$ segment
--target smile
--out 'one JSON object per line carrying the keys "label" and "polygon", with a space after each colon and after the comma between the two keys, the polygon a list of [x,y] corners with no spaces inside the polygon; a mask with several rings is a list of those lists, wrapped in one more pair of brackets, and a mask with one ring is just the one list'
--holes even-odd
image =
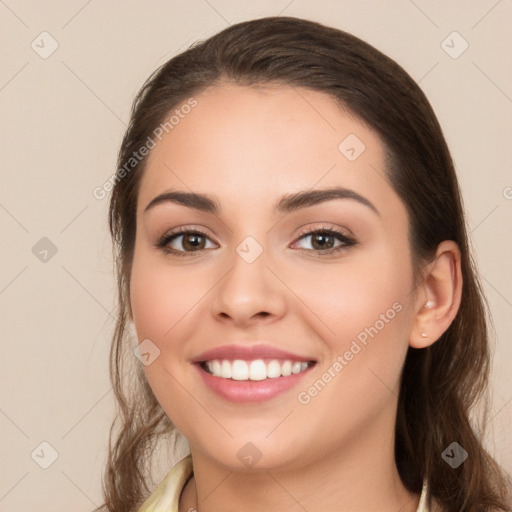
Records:
{"label": "smile", "polygon": [[314,363],[305,361],[278,360],[274,359],[265,361],[264,359],[257,359],[249,361],[238,359],[232,361],[226,359],[220,360],[216,360],[207,361],[202,363],[202,368],[213,376],[228,379],[239,381],[261,381],[267,379],[273,379],[281,377],[287,377],[293,374],[301,373]]}
{"label": "smile", "polygon": [[269,343],[244,341],[239,343],[223,345],[205,351],[194,357],[190,361],[198,373],[201,380],[208,390],[218,397],[233,403],[257,403],[269,400],[287,392],[298,386],[300,382],[316,365],[317,361],[310,355],[296,353],[285,350]]}

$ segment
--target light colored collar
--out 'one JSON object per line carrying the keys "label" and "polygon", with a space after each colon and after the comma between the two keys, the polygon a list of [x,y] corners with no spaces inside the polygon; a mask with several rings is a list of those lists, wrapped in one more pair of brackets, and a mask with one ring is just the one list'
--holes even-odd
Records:
{"label": "light colored collar", "polygon": [[[191,455],[188,455],[177,463],[169,472],[164,479],[150,496],[146,500],[139,509],[138,512],[179,512],[179,499],[184,486],[191,476],[193,472],[193,468]],[[423,485],[420,501],[416,512],[429,512],[426,502],[428,486],[426,478]]]}
{"label": "light colored collar", "polygon": [[164,479],[150,496],[146,500],[139,509],[138,512],[178,512],[179,508],[179,499],[182,491],[187,481],[192,474],[193,470],[191,455],[188,455],[177,463],[169,472]]}

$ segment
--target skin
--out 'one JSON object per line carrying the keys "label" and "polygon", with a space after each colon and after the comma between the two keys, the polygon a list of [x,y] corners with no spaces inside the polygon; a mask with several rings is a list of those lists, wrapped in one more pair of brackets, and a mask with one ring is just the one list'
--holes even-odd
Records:
{"label": "skin", "polygon": [[[459,306],[461,286],[459,251],[454,242],[442,242],[434,261],[425,264],[420,285],[415,287],[408,233],[408,216],[404,205],[384,175],[384,150],[378,135],[323,93],[283,86],[250,87],[222,83],[195,96],[199,104],[151,151],[140,185],[137,209],[137,230],[130,288],[132,313],[139,341],[149,338],[160,349],[160,355],[143,370],[164,411],[190,443],[195,473],[180,497],[180,512],[193,507],[202,512],[246,510],[249,499],[251,511],[415,511],[420,497],[405,490],[394,462],[394,432],[400,376],[408,347],[423,348],[436,341],[453,320]],[[235,342],[254,344],[260,341],[313,358],[318,363],[299,386],[263,404],[233,404],[208,389],[189,360],[208,349]],[[371,326],[397,302],[402,308],[307,405],[299,402],[297,395],[318,380],[366,327]],[[272,210],[274,203],[287,193],[338,186],[354,190],[373,204],[378,213],[353,199],[335,199],[282,215]],[[216,215],[168,202],[143,211],[153,198],[171,188],[214,196],[223,209]],[[329,256],[320,254],[313,235],[300,239],[301,229],[320,229],[323,225],[354,237],[357,243]],[[171,247],[187,252],[184,257],[169,255],[155,245],[164,234],[177,227],[199,228],[207,233],[198,252],[178,235]],[[355,134],[365,144],[365,151],[352,163],[337,148],[349,134]],[[235,249],[249,235],[264,249],[260,256],[249,265]],[[261,452],[261,458],[253,467],[245,467],[236,454],[249,441]],[[423,308],[428,299],[434,305]]]}

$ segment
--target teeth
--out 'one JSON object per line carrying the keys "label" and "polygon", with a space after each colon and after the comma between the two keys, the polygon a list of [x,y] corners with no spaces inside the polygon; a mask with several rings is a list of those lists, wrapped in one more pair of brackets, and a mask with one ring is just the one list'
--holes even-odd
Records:
{"label": "teeth", "polygon": [[237,360],[232,361],[226,360],[215,360],[206,362],[206,366],[209,372],[216,377],[229,378],[240,381],[248,381],[246,380],[258,381],[270,378],[277,378],[281,376],[288,376],[299,373],[307,369],[309,365],[307,362],[293,362],[289,360],[280,361],[276,360],[272,360],[267,364],[261,359],[251,361]]}
{"label": "teeth", "polygon": [[266,368],[267,378],[276,378],[281,376],[281,366],[277,360],[274,360],[270,361]]}
{"label": "teeth", "polygon": [[284,361],[284,363],[282,365],[281,372],[282,376],[288,376],[292,374],[292,365],[291,361]]}
{"label": "teeth", "polygon": [[226,360],[223,360],[221,364],[220,372],[217,372],[225,376],[225,378],[231,378],[232,376],[232,368],[230,362]]}
{"label": "teeth", "polygon": [[250,362],[249,369],[249,380],[263,380],[267,378],[266,365],[263,360],[255,360]]}
{"label": "teeth", "polygon": [[294,374],[298,373],[301,371],[302,367],[302,363],[300,362],[294,362],[292,366],[291,372]]}
{"label": "teeth", "polygon": [[248,380],[249,370],[248,364],[242,360],[235,360],[232,364],[232,374],[231,378],[234,380]]}

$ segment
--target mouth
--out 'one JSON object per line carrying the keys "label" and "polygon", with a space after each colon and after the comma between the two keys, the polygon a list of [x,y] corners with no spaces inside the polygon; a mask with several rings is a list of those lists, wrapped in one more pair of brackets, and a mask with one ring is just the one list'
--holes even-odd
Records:
{"label": "mouth", "polygon": [[225,359],[217,359],[199,362],[201,369],[214,377],[236,381],[261,381],[271,379],[278,379],[282,377],[287,377],[305,372],[311,367],[316,364],[315,361],[295,361],[288,359],[281,360],[280,359],[257,359],[249,360],[237,359],[233,360]]}
{"label": "mouth", "polygon": [[222,399],[237,404],[251,404],[264,402],[282,395],[296,387],[312,370],[317,363],[310,361],[304,361],[298,362],[271,360],[267,362],[263,360],[209,360],[194,365],[207,389]]}
{"label": "mouth", "polygon": [[252,343],[246,340],[240,343],[220,346],[207,350],[190,361],[197,370],[203,384],[218,397],[234,403],[253,403],[269,400],[294,388],[312,369],[318,362],[309,356],[289,352],[269,343]]}

